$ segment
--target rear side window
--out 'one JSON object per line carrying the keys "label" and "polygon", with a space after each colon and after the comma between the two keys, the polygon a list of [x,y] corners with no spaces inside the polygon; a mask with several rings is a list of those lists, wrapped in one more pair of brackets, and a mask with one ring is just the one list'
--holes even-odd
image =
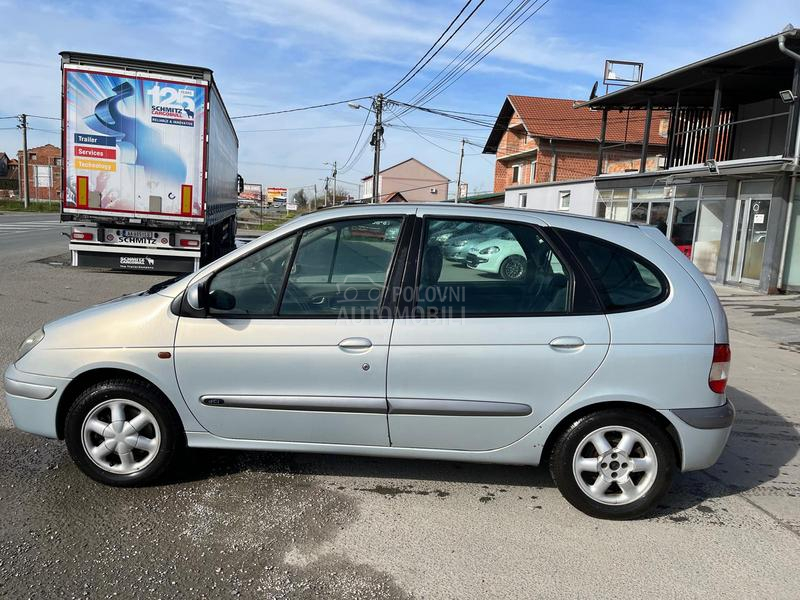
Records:
{"label": "rear side window", "polygon": [[606,311],[619,311],[636,309],[654,305],[664,300],[668,293],[668,284],[664,275],[648,261],[626,249],[601,239],[572,231],[560,230],[562,236],[584,266],[592,282],[598,293]]}

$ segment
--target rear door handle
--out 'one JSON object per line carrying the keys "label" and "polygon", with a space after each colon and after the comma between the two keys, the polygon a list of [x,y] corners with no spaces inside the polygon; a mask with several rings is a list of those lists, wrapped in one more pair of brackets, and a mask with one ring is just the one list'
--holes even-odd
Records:
{"label": "rear door handle", "polygon": [[372,343],[369,339],[361,337],[354,337],[350,338],[347,338],[343,340],[338,344],[339,348],[346,352],[354,352],[365,351],[372,347]]}
{"label": "rear door handle", "polygon": [[552,347],[558,349],[575,349],[583,347],[585,344],[584,340],[578,337],[563,336],[565,337],[558,337],[552,340],[549,344]]}

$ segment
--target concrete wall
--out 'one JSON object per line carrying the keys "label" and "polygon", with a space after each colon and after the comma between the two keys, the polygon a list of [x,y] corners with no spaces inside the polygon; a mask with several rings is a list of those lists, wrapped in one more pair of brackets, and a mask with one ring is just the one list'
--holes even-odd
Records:
{"label": "concrete wall", "polygon": [[[449,184],[447,178],[443,177],[417,161],[411,160],[395,166],[381,172],[379,190],[381,203],[385,201],[399,191],[408,202],[438,202],[447,200]],[[371,194],[370,177],[364,180],[364,189]]]}
{"label": "concrete wall", "polygon": [[527,194],[527,201],[524,208],[553,211],[559,211],[560,192],[565,191],[570,192],[570,208],[567,212],[574,214],[594,216],[595,190],[595,185],[593,180],[560,182],[522,186],[507,189],[505,195],[505,206],[514,207],[521,207],[521,194]]}

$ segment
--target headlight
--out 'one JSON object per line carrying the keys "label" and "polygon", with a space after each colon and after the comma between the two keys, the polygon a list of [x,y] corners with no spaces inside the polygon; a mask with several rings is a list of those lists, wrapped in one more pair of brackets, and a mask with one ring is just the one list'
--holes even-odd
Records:
{"label": "headlight", "polygon": [[443,233],[438,235],[435,239],[436,242],[441,243],[448,241],[453,234],[451,233]]}
{"label": "headlight", "polygon": [[500,248],[496,246],[492,246],[485,248],[480,251],[479,254],[483,255],[487,255],[496,253],[500,251]]}
{"label": "headlight", "polygon": [[45,335],[43,329],[39,329],[27,337],[19,346],[15,362],[19,360],[31,350],[39,343],[41,342]]}
{"label": "headlight", "polygon": [[466,240],[462,240],[453,244],[454,247],[461,248],[467,245],[468,242]]}

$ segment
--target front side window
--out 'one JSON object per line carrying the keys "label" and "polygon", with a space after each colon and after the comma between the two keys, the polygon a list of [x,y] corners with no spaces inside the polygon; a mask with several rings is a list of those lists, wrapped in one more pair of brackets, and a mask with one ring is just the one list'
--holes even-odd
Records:
{"label": "front side window", "polygon": [[216,274],[208,285],[209,315],[221,317],[259,317],[272,316],[276,309],[287,266],[290,259],[296,236],[291,236],[269,245],[247,256]]}
{"label": "front side window", "polygon": [[[471,220],[432,220],[426,220],[423,251],[418,273],[417,310],[420,315],[451,317],[493,315],[556,314],[568,312],[571,283],[571,276],[565,265],[535,227],[529,225]],[[443,242],[437,241],[437,233],[447,228],[470,232],[452,236]]]}
{"label": "front side window", "polygon": [[357,318],[375,316],[379,310],[392,257],[399,235],[402,220],[398,218],[360,219],[338,221],[307,230],[302,234],[291,270],[279,312],[279,316],[321,316]]}
{"label": "front side window", "polygon": [[659,302],[665,298],[668,292],[668,285],[664,276],[652,265],[642,258],[626,249],[601,239],[572,231],[562,230],[561,234],[584,266],[607,311],[629,310],[649,306]]}

